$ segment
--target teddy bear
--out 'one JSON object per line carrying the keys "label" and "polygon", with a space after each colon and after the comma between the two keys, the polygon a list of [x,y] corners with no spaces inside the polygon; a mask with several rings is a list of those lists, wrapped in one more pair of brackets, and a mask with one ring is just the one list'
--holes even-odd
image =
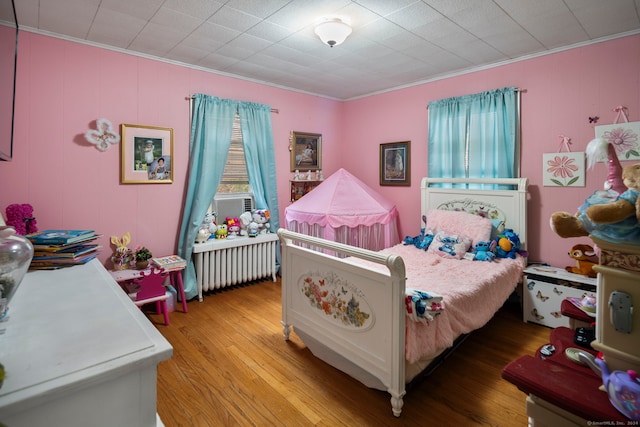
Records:
{"label": "teddy bear", "polygon": [[564,212],[556,212],[551,215],[550,224],[553,231],[563,238],[587,236],[600,229],[612,225],[620,228],[620,234],[629,236],[630,230],[637,229],[640,222],[640,198],[638,197],[640,189],[640,164],[628,165],[622,169],[622,180],[627,189],[616,198],[604,203],[592,204],[588,201],[580,208],[578,213],[574,215]]}

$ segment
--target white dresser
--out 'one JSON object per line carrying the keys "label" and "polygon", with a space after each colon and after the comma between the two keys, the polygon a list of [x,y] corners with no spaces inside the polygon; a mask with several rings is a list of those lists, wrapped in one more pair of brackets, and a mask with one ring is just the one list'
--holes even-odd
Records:
{"label": "white dresser", "polygon": [[151,426],[162,425],[156,414],[156,380],[158,363],[172,356],[172,347],[132,302],[97,259],[85,265],[51,271],[28,272],[9,306],[9,320],[0,324],[6,330],[0,337],[0,361],[5,367],[6,377],[0,392],[0,423],[13,427],[63,426]]}

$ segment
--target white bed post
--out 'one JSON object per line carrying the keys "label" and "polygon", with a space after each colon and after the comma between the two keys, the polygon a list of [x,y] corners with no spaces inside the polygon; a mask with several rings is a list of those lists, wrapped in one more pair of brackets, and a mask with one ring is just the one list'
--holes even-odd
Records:
{"label": "white bed post", "polygon": [[393,321],[392,336],[391,372],[390,385],[388,391],[391,395],[391,402],[393,415],[398,418],[401,414],[403,403],[403,398],[406,393],[405,384],[405,343],[406,337],[405,333],[406,325],[405,305],[406,273],[404,261],[400,256],[393,256],[387,259],[387,266],[390,272],[393,285],[392,305],[394,312],[392,316]]}
{"label": "white bed post", "polygon": [[[289,272],[284,270],[288,268],[288,264],[282,263],[281,270],[282,283],[281,290],[281,305],[282,319],[281,321],[284,340],[288,342],[290,338],[291,326],[288,322],[287,307],[288,294],[290,291],[290,287],[285,285],[285,281],[288,276]],[[292,240],[284,238],[278,230],[277,234],[281,241],[281,257],[283,260],[287,258],[287,253]]]}

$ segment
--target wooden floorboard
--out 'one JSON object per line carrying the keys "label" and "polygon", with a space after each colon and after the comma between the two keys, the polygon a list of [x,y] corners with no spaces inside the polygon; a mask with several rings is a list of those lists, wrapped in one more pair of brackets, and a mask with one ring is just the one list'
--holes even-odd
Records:
{"label": "wooden floorboard", "polygon": [[525,395],[500,377],[501,370],[508,362],[524,354],[531,354],[548,340],[550,329],[522,322],[518,303],[507,303],[488,324],[471,335],[432,375],[412,386],[405,397],[402,415],[396,419],[392,414],[388,393],[367,388],[355,380],[314,357],[293,332],[289,342],[283,340],[281,323],[280,282],[260,281],[252,284],[206,295],[203,302],[189,301],[187,314],[177,311],[170,313],[170,326],[163,325],[161,317],[153,314],[148,316],[174,348],[174,356],[158,366],[158,412],[166,427],[195,426],[459,426],[526,426]]}

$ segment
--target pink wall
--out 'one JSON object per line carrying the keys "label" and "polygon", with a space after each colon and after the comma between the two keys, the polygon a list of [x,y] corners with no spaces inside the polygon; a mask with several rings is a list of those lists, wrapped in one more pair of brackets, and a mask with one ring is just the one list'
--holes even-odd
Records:
{"label": "pink wall", "polygon": [[[588,172],[586,188],[555,188],[542,186],[542,153],[557,151],[559,133],[573,138],[572,151],[581,151],[594,135],[587,116],[599,115],[602,123],[610,123],[615,115],[610,109],[619,104],[629,107],[631,121],[639,120],[640,100],[640,35],[624,38],[343,103],[26,32],[20,32],[19,72],[14,162],[0,162],[0,212],[12,203],[32,203],[40,228],[94,228],[104,235],[102,261],[111,253],[108,236],[132,232],[132,245],[145,244],[158,254],[175,252],[187,174],[189,129],[187,96],[196,92],[268,104],[280,110],[273,117],[280,213],[288,205],[289,153],[287,148],[290,130],[323,134],[323,167],[326,177],[342,166],[396,203],[401,213],[401,235],[416,233],[419,226],[419,179],[426,174],[427,103],[432,100],[513,85],[526,89],[522,97],[523,137],[522,175],[530,178],[529,227],[529,247],[532,259],[547,261],[559,266],[573,264],[565,252],[581,239],[562,240],[548,230],[548,217],[556,210],[574,211],[587,195],[601,186],[606,174],[601,165]],[[116,125],[127,123],[174,128],[175,180],[171,185],[119,185],[119,147],[101,153],[83,140],[83,133],[103,116]],[[379,187],[379,143],[411,140],[412,187]]]}
{"label": "pink wall", "polygon": [[[324,138],[323,167],[328,175],[340,167],[340,154],[332,148],[337,145],[337,131],[341,126],[343,103],[250,82],[26,32],[20,32],[14,158],[13,162],[0,162],[0,210],[4,216],[6,206],[13,203],[33,204],[39,228],[92,228],[105,236],[99,241],[105,248],[100,258],[105,261],[111,254],[109,236],[132,232],[132,246],[144,244],[158,255],[173,253],[176,248],[187,176],[189,133],[189,95],[200,92],[222,97],[269,104],[280,111],[272,117],[278,169],[278,190],[281,208],[286,207],[289,197],[289,134],[291,130],[322,133]],[[106,117],[117,127],[122,123],[169,127],[174,129],[175,178],[173,184],[144,185],[119,183],[119,145],[101,153],[83,139],[86,129],[95,128],[95,119]]]}
{"label": "pink wall", "polygon": [[[345,124],[341,137],[346,143],[342,166],[397,203],[400,213],[401,235],[416,235],[420,224],[419,214],[420,208],[419,191],[420,179],[427,174],[428,101],[510,86],[526,89],[522,96],[522,176],[530,179],[530,198],[528,204],[528,246],[531,260],[543,260],[556,266],[575,265],[566,252],[577,242],[591,243],[589,239],[561,239],[550,230],[548,223],[551,213],[558,211],[574,212],[593,191],[601,188],[606,176],[606,167],[600,163],[586,173],[586,187],[543,187],[542,182],[542,153],[558,151],[561,133],[572,138],[571,151],[583,151],[589,141],[595,137],[593,126],[588,120],[589,116],[600,116],[600,124],[611,124],[616,115],[611,109],[621,104],[628,108],[630,121],[640,121],[640,36],[633,36],[557,53],[357,100],[346,103]],[[379,180],[377,164],[380,143],[411,140],[412,187],[376,187]],[[634,162],[624,161],[623,166]]]}

